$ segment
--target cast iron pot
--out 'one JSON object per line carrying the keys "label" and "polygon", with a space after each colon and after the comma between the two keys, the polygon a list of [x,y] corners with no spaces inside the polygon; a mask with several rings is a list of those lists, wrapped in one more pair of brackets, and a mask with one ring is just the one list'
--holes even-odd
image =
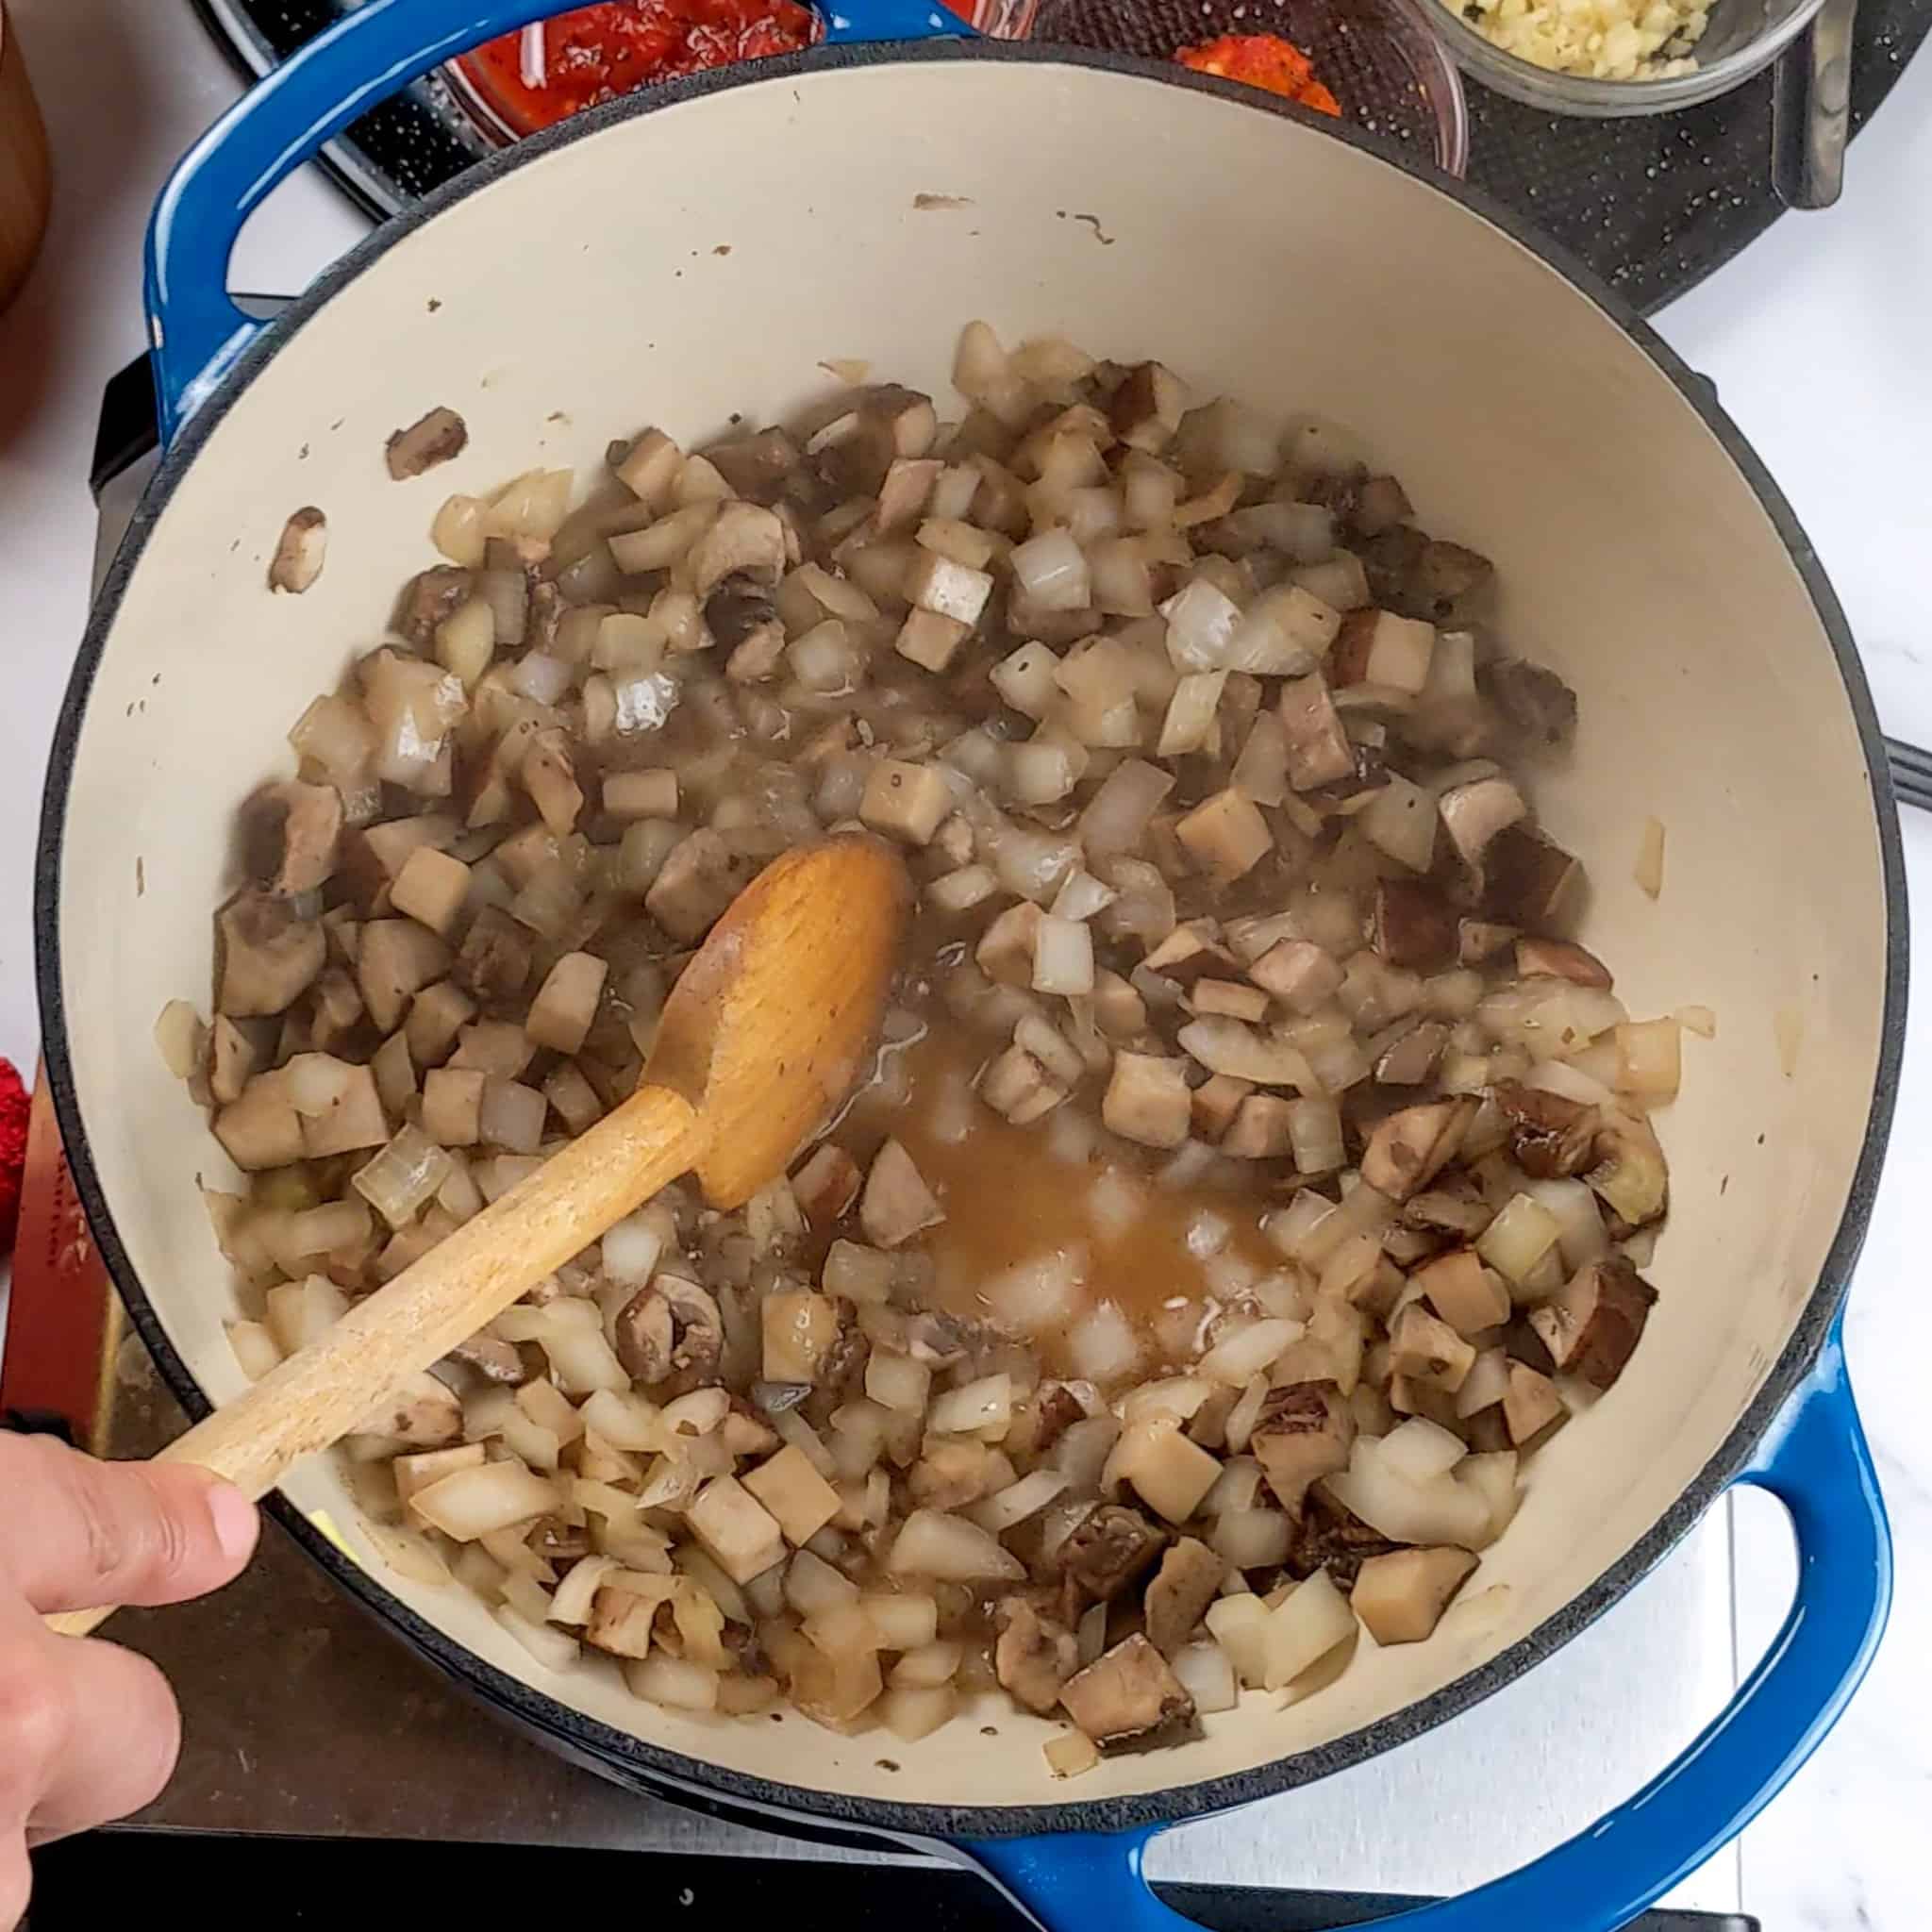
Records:
{"label": "cast iron pot", "polygon": [[[537,15],[540,0],[372,0],[257,89],[188,156],[162,197],[150,240],[149,297],[169,451],[94,611],[56,740],[42,836],[37,938],[47,1057],[67,1144],[101,1249],[175,1391],[195,1415],[241,1387],[222,1324],[236,1307],[195,1187],[229,1171],[151,1037],[162,1003],[208,987],[210,910],[230,886],[233,806],[285,761],[284,735],[305,703],[382,632],[391,588],[423,564],[435,505],[537,462],[594,467],[611,432],[645,420],[700,441],[740,409],[769,419],[824,384],[819,359],[842,357],[941,393],[959,325],[983,314],[1010,341],[1051,330],[1117,357],[1161,356],[1204,391],[1341,419],[1403,477],[1430,527],[1495,557],[1509,635],[1579,688],[1584,724],[1574,762],[1541,791],[1546,820],[1595,881],[1584,938],[1611,960],[1634,1011],[1714,1007],[1718,1038],[1690,1047],[1683,1098],[1662,1117],[1674,1204],[1654,1273],[1661,1297],[1632,1371],[1537,1458],[1522,1514],[1482,1565],[1486,1609],[1418,1646],[1362,1650],[1336,1685],[1285,1711],[1257,1693],[1185,1748],[1111,1760],[1072,1785],[1049,1778],[1039,1723],[1003,1711],[993,1739],[965,1719],[891,1755],[805,1722],[715,1722],[642,1706],[602,1678],[544,1671],[467,1594],[386,1574],[326,1459],[292,1477],[276,1507],[317,1561],[435,1662],[549,1742],[639,1788],[776,1821],[948,1842],[1053,1924],[1178,1924],[1139,1877],[1151,1831],[1315,1780],[1441,1724],[1553,1652],[1633,1586],[1731,1482],[1761,1484],[1788,1504],[1803,1557],[1796,1607],[1764,1663],[1696,1745],[1635,1801],[1522,1873],[1399,1922],[1429,1932],[1619,1926],[1742,1825],[1790,1775],[1845,1704],[1876,1646],[1890,1586],[1884,1514],[1844,1377],[1837,1323],[1880,1165],[1905,1023],[1905,912],[1897,832],[1869,697],[1839,608],[1788,508],[1711,397],[1630,313],[1476,196],[1257,94],[1125,58],[941,39],[924,9],[830,25],[821,49],[617,102],[494,158],[373,234],[268,328],[245,321],[222,286],[233,235],[273,185],[375,99],[454,52]],[[421,483],[387,480],[384,438],[439,403],[468,418],[468,452]],[[263,567],[289,511],[312,502],[329,516],[329,567],[304,597],[271,596]],[[1631,879],[1642,820],[1667,826],[1667,883],[1655,905]]]}

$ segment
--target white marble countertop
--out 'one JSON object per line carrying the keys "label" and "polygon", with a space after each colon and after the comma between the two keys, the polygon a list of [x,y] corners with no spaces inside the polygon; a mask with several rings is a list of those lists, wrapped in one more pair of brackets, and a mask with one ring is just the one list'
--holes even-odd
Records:
{"label": "white marble countertop", "polygon": [[[31,978],[32,843],[47,743],[84,611],[95,520],[85,476],[102,384],[141,349],[140,235],[167,165],[234,94],[236,81],[179,0],[8,0],[56,146],[58,201],[48,250],[20,303],[0,324],[0,577],[6,613],[8,696],[0,720],[0,1052],[30,1067],[38,1041]],[[1838,586],[1890,732],[1932,745],[1932,634],[1924,623],[1927,491],[1923,448],[1932,425],[1932,358],[1924,354],[1924,318],[1932,312],[1932,232],[1923,221],[1924,184],[1932,179],[1932,59],[1921,58],[1851,154],[1845,200],[1827,215],[1786,218],[1730,267],[1664,314],[1661,331],[1708,375],[1792,501]],[[1898,1537],[1898,1608],[1872,1677],[1841,1725],[1743,1841],[1744,1902],[1771,1932],[1920,1932],[1927,1921],[1922,1847],[1932,1788],[1932,1459],[1918,1377],[1932,1350],[1932,1312],[1910,1229],[1911,1203],[1932,1196],[1932,991],[1919,993],[1886,1181],[1854,1295],[1849,1351]],[[312,174],[281,190],[244,233],[232,278],[242,289],[294,290],[361,231],[363,220]],[[1748,1665],[1774,1630],[1790,1594],[1789,1538],[1775,1507],[1744,1498],[1738,1546],[1740,1660]],[[1907,812],[1905,837],[1913,897],[1932,906],[1932,817]],[[1932,984],[1932,957],[1919,949],[1921,988]]]}

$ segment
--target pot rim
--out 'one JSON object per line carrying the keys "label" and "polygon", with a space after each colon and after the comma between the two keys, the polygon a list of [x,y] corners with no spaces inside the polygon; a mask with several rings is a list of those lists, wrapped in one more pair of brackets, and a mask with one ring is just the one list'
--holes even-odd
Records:
{"label": "pot rim", "polygon": [[1782,493],[1719,403],[1714,386],[1684,363],[1630,305],[1561,248],[1479,190],[1401,158],[1369,136],[1257,91],[1141,57],[1042,43],[938,40],[925,42],[823,47],[668,82],[587,111],[492,155],[371,230],[260,331],[167,450],[99,590],[62,704],[51,750],[35,865],[34,947],[46,1069],[71,1171],[101,1256],[140,1335],[191,1419],[203,1419],[212,1407],[173,1345],[127,1257],[89,1150],[74,1080],[60,974],[58,887],[70,780],[92,686],[125,587],[180,480],[235,399],[302,327],[395,242],[509,172],[625,120],[731,89],[841,68],[994,60],[1100,70],[1219,96],[1232,106],[1300,122],[1415,178],[1534,254],[1620,326],[1717,438],[1771,520],[1807,591],[1835,658],[1867,766],[1885,895],[1885,989],[1874,1095],[1845,1208],[1815,1289],[1757,1395],[1709,1460],[1653,1526],[1593,1583],[1508,1649],[1411,1706],[1316,1747],[1216,1778],[1119,1797],[1001,1807],[881,1800],[785,1784],[661,1747],[584,1715],[484,1660],[395,1598],[277,1491],[266,1507],[339,1586],[448,1675],[561,1753],[637,1789],[786,1827],[964,1840],[1168,1826],[1295,1789],[1407,1742],[1476,1704],[1578,1636],[1668,1553],[1750,1461],[1755,1448],[1818,1355],[1844,1298],[1878,1187],[1906,1036],[1907,935],[1902,844],[1878,721],[1846,619],[1813,548]]}

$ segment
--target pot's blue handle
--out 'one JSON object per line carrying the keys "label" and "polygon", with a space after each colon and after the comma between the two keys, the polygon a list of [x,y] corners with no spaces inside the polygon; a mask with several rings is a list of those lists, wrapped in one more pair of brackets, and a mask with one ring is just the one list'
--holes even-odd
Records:
{"label": "pot's blue handle", "polygon": [[[1464,1895],[1376,1921],[1388,1932],[1495,1932],[1498,1927],[1535,1927],[1541,1932],[1615,1932],[1730,1840],[1790,1778],[1838,1719],[1871,1663],[1886,1621],[1892,1589],[1890,1541],[1879,1491],[1844,1370],[1840,1331],[1836,1324],[1812,1376],[1793,1395],[1741,1480],[1768,1490],[1786,1505],[1792,1521],[1801,1566],[1795,1602],[1772,1648],[1723,1714],[1669,1768],[1628,1803],[1528,1866]],[[1196,1932],[1193,1924],[1155,1898],[1141,1870],[1149,1831],[980,1841],[958,1847],[1055,1932],[1108,1926],[1114,1932]]]}
{"label": "pot's blue handle", "polygon": [[[362,114],[424,74],[483,42],[564,9],[558,0],[366,0],[275,70],[231,108],[179,161],[155,208],[146,241],[145,296],[162,438],[165,442],[220,381],[260,325],[245,316],[227,294],[226,273],[235,239],[246,219],[277,184]],[[929,0],[827,0],[818,6],[825,44],[968,35],[965,24]]]}

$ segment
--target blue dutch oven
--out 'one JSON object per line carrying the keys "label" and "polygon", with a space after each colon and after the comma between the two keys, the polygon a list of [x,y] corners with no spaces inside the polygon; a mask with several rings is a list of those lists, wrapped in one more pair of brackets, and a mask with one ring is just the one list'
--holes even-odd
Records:
{"label": "blue dutch oven", "polygon": [[[1608,1932],[1735,1835],[1793,1774],[1846,1705],[1879,1641],[1891,1580],[1886,1524],[1840,1352],[1840,1312],[1877,1179],[1905,1025],[1905,911],[1897,831],[1868,693],[1840,610],[1787,506],[1715,402],[1634,315],[1478,195],[1261,95],[1124,58],[972,42],[946,15],[898,0],[828,12],[820,48],[616,101],[498,155],[373,233],[269,326],[246,320],[224,286],[233,238],[273,188],[352,120],[417,75],[544,11],[536,0],[369,0],[248,94],[182,161],[150,232],[147,293],[167,454],[94,611],[56,740],[42,836],[37,940],[48,1063],[77,1181],[118,1286],[179,1398],[196,1415],[241,1386],[221,1324],[235,1309],[195,1188],[223,1159],[149,1039],[160,1005],[207,986],[208,914],[228,878],[227,824],[304,705],[383,630],[390,588],[424,564],[436,504],[540,462],[594,468],[608,438],[647,421],[700,441],[740,408],[777,413],[823,384],[819,359],[847,358],[941,394],[958,325],[983,314],[1009,340],[1050,330],[1118,358],[1158,355],[1208,391],[1342,420],[1400,474],[1429,525],[1496,558],[1511,632],[1579,688],[1584,722],[1574,760],[1539,792],[1546,823],[1589,862],[1595,891],[1585,932],[1639,1010],[1701,1001],[1720,1015],[1662,1125],[1675,1197],[1654,1273],[1662,1296],[1630,1372],[1535,1459],[1523,1511],[1477,1575],[1478,1602],[1421,1645],[1361,1649],[1335,1685],[1285,1709],[1254,1692],[1194,1742],[1054,1781],[1033,1719],[959,1720],[914,1746],[786,1722],[710,1720],[643,1706],[598,1673],[545,1670],[467,1594],[386,1573],[334,1468],[300,1471],[275,1507],[318,1563],[432,1661],[546,1742],[638,1789],[777,1826],[949,1847],[1054,1927],[1174,1924],[1143,1882],[1142,1852],[1161,1828],[1297,1788],[1418,1736],[1538,1664],[1632,1587],[1733,1483],[1768,1489],[1790,1509],[1801,1556],[1796,1601],[1770,1654],[1691,1748],[1628,1803],[1514,1875],[1387,1922],[1409,1932]],[[386,478],[383,439],[438,403],[466,416],[470,449],[421,485]],[[329,567],[305,597],[271,599],[262,568],[289,510],[312,502],[329,516]],[[1655,905],[1628,876],[1644,817],[1668,827],[1668,883]]]}

